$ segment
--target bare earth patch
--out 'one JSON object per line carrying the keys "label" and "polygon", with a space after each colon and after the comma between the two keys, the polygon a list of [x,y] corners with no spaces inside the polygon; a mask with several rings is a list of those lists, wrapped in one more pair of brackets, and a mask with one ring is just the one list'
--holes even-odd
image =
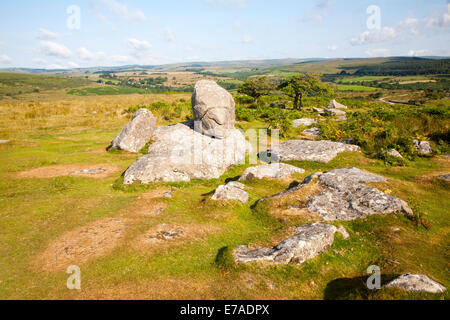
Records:
{"label": "bare earth patch", "polygon": [[[18,178],[52,178],[72,175],[73,176],[78,176],[102,179],[107,177],[112,174],[120,171],[120,168],[114,165],[110,164],[71,164],[69,165],[59,165],[43,167],[20,172],[15,176]],[[94,170],[91,172],[85,171],[87,170]]]}
{"label": "bare earth patch", "polygon": [[142,235],[136,238],[132,243],[132,247],[139,250],[146,250],[166,246],[170,246],[179,244],[204,237],[219,230],[221,228],[207,225],[173,225],[161,224],[150,229]]}
{"label": "bare earth patch", "polygon": [[156,199],[161,199],[171,192],[171,188],[161,188],[150,191],[139,196],[139,198],[123,210],[121,211],[121,215],[126,217],[135,216],[156,216],[162,213],[169,205],[165,202],[159,201]]}
{"label": "bare earth patch", "polygon": [[124,219],[116,218],[109,218],[96,221],[85,226],[78,228],[63,235],[51,243],[49,247],[32,262],[32,266],[36,269],[49,272],[61,271],[72,265],[80,265],[90,260],[106,255],[115,248],[124,237],[127,224]]}

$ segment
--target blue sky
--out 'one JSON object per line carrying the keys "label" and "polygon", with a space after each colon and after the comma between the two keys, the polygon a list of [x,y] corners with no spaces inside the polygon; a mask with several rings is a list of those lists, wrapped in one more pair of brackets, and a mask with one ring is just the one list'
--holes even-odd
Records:
{"label": "blue sky", "polygon": [[420,56],[429,55],[450,56],[450,4],[448,0],[369,0],[199,0],[68,0],[35,0],[0,1],[0,67],[25,67],[58,68],[123,65],[128,64],[161,64],[191,61],[208,61],[285,58],[403,56]]}

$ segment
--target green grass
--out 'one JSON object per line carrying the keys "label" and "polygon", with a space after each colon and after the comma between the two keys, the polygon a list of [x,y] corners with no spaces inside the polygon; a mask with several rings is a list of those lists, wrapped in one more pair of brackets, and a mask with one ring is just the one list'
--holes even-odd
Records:
{"label": "green grass", "polygon": [[338,92],[339,91],[347,92],[345,91],[352,92],[364,92],[377,91],[377,88],[370,87],[358,85],[337,85]]}
{"label": "green grass", "polygon": [[29,93],[37,93],[41,91],[56,90],[71,88],[75,88],[88,85],[92,83],[90,80],[80,77],[58,76],[31,75],[29,74],[0,73],[0,96],[12,96]]}
{"label": "green grass", "polygon": [[[250,197],[249,204],[231,203],[226,205],[210,201],[210,195],[219,185],[238,178],[249,164],[233,167],[218,179],[185,183],[158,183],[147,185],[123,186],[121,174],[141,155],[122,152],[102,152],[130,118],[120,116],[126,108],[131,115],[141,104],[130,106],[127,101],[143,96],[118,96],[109,97],[78,97],[79,104],[63,113],[51,113],[57,104],[62,109],[67,101],[42,101],[35,97],[29,102],[21,102],[20,107],[37,113],[35,118],[20,115],[6,103],[0,104],[4,119],[0,134],[12,142],[0,147],[0,263],[0,299],[319,299],[449,299],[448,293],[440,295],[417,294],[396,290],[367,291],[365,285],[367,267],[374,264],[381,267],[383,282],[402,273],[424,273],[449,288],[448,266],[450,189],[448,183],[435,177],[450,170],[449,161],[442,158],[413,158],[402,167],[387,165],[384,161],[371,159],[360,153],[343,153],[327,164],[311,162],[289,162],[307,171],[287,179],[246,181],[245,185]],[[285,238],[291,228],[309,222],[303,217],[289,216],[287,222],[271,215],[267,207],[255,204],[259,199],[287,189],[290,184],[314,172],[353,166],[387,177],[389,181],[375,186],[408,202],[415,211],[431,224],[430,230],[401,215],[373,216],[363,220],[333,223],[346,227],[351,236],[348,241],[337,235],[333,246],[319,256],[301,265],[234,265],[229,253],[238,245],[271,246]],[[82,265],[82,289],[79,293],[66,289],[67,274],[62,271],[50,273],[37,271],[30,266],[35,258],[61,235],[103,218],[117,217],[143,194],[162,187],[175,190],[172,199],[158,199],[169,206],[159,216],[143,217],[125,216],[131,221],[126,238],[111,253]],[[139,251],[129,243],[160,223],[194,227],[209,226],[213,231],[185,242]],[[19,172],[42,166],[103,163],[117,165],[122,170],[104,179],[92,179],[74,176],[42,179],[18,179],[15,175]],[[180,122],[191,115],[187,97],[159,95],[142,103],[156,115],[159,125]],[[307,111],[279,110],[267,107],[250,110],[251,121],[239,121],[237,126],[245,130],[266,128],[280,116],[288,119],[313,115]],[[363,98],[337,99],[350,107],[349,112],[375,110],[381,106]],[[440,107],[428,114],[432,119],[424,129],[444,126]],[[304,100],[307,108],[328,103],[328,99],[310,98]],[[303,128],[287,130],[285,138],[297,138]],[[101,113],[92,114],[92,110],[102,109],[103,104],[109,107]],[[435,100],[428,103],[434,108],[444,102]],[[409,109],[410,115],[420,109]],[[368,138],[373,127],[368,125]],[[393,233],[392,228],[400,228],[398,233]],[[390,114],[378,113],[379,118]]]}
{"label": "green grass", "polygon": [[101,87],[92,87],[77,89],[70,89],[67,93],[71,95],[83,96],[94,95],[115,95],[138,94],[149,94],[149,91],[144,89],[138,88],[126,87],[106,86]]}

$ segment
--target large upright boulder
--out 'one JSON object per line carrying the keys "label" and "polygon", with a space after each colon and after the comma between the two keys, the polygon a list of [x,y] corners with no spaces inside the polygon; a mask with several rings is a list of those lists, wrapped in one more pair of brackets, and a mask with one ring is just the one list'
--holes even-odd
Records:
{"label": "large upright boulder", "polygon": [[220,139],[224,138],[229,132],[229,130],[234,129],[235,121],[235,103],[232,95],[213,81],[207,80],[198,81],[195,86],[192,98],[192,107],[194,116],[194,120],[198,122],[202,126],[196,126],[195,130],[209,136]]}
{"label": "large upright boulder", "polygon": [[112,142],[110,148],[113,148],[135,153],[139,152],[150,140],[152,136],[155,129],[156,120],[152,113],[148,109],[142,108],[137,111],[133,114],[132,121],[125,126]]}

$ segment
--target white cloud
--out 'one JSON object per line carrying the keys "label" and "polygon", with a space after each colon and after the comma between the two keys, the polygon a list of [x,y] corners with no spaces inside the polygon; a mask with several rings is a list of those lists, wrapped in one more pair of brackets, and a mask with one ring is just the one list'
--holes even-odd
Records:
{"label": "white cloud", "polygon": [[134,60],[132,58],[128,56],[118,55],[114,55],[110,57],[110,60],[114,62],[114,63],[121,64],[125,64],[130,63]]}
{"label": "white cloud", "polygon": [[418,26],[419,28],[419,20],[414,18],[409,18],[399,23],[399,29],[406,30],[410,31],[412,35],[418,35],[419,33]]}
{"label": "white cloud", "polygon": [[12,62],[11,58],[10,58],[6,55],[0,55],[0,63],[3,64],[8,64]]}
{"label": "white cloud", "polygon": [[132,38],[131,38],[127,40],[127,45],[132,49],[138,51],[144,51],[148,50],[153,46],[147,41],[143,40],[139,40]]}
{"label": "white cloud", "polygon": [[445,27],[449,25],[450,23],[450,3],[449,3],[445,6],[444,13],[438,15],[436,14],[430,14],[424,18],[424,22],[425,28],[441,27]]}
{"label": "white cloud", "polygon": [[33,62],[39,65],[46,65],[49,63],[45,60],[40,58],[35,58],[37,59],[33,59]]}
{"label": "white cloud", "polygon": [[77,50],[79,58],[82,60],[87,61],[91,61],[104,59],[107,56],[102,52],[92,52],[85,48],[86,47],[82,47]]}
{"label": "white cloud", "polygon": [[172,30],[169,28],[167,28],[165,34],[166,32],[165,37],[165,39],[169,42],[175,42],[176,39],[174,34]]}
{"label": "white cloud", "polygon": [[121,3],[115,0],[103,0],[103,1],[109,9],[111,11],[115,14],[117,15],[124,20],[130,21],[133,22],[143,22],[147,21],[147,19],[145,15],[142,11],[138,9],[134,10],[130,10],[127,5]]}
{"label": "white cloud", "polygon": [[254,43],[253,42],[253,38],[249,35],[244,35],[242,39],[241,43],[246,44]]}
{"label": "white cloud", "polygon": [[331,6],[335,1],[336,0],[318,0],[316,5],[318,8],[325,9]]}
{"label": "white cloud", "polygon": [[408,56],[413,57],[417,57],[421,56],[430,55],[431,53],[431,51],[427,49],[421,49],[419,50],[411,50],[408,52]]}
{"label": "white cloud", "polygon": [[399,35],[398,31],[391,27],[383,27],[383,28],[371,31],[366,31],[362,32],[359,36],[351,39],[350,42],[353,46],[359,45],[363,45],[382,42],[388,41],[396,39]]}
{"label": "white cloud", "polygon": [[338,46],[336,45],[329,45],[328,48],[329,51],[336,51],[338,48]]}
{"label": "white cloud", "polygon": [[386,57],[390,55],[390,50],[388,49],[381,48],[379,49],[370,49],[365,52],[368,56],[373,57]]}
{"label": "white cloud", "polygon": [[245,8],[247,5],[247,0],[204,0],[204,2],[208,5],[213,7],[224,6],[241,8]]}
{"label": "white cloud", "polygon": [[67,66],[70,68],[78,68],[79,66],[78,64],[72,61],[68,62]]}
{"label": "white cloud", "polygon": [[38,33],[36,36],[37,39],[44,40],[50,40],[59,38],[59,34],[56,33],[45,29],[44,28],[40,28]]}
{"label": "white cloud", "polygon": [[45,55],[58,57],[61,58],[69,58],[72,56],[72,52],[65,46],[61,44],[55,42],[47,41],[41,41],[41,50]]}

